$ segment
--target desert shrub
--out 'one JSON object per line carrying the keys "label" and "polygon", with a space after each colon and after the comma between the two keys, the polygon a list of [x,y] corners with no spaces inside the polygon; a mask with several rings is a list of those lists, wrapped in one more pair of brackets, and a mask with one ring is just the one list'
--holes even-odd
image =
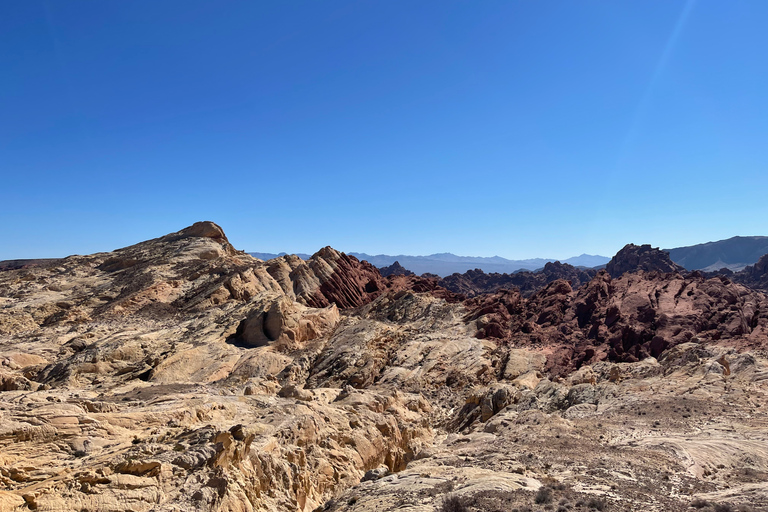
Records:
{"label": "desert shrub", "polygon": [[748,505],[737,505],[735,506],[728,503],[714,503],[696,497],[689,505],[690,507],[701,510],[704,512],[755,512],[754,508]]}
{"label": "desert shrub", "polygon": [[441,505],[440,512],[468,512],[468,509],[457,496],[453,495],[448,495],[444,497]]}
{"label": "desert shrub", "polygon": [[594,509],[600,511],[604,511],[606,506],[605,500],[601,500],[593,497],[594,498],[590,498],[587,502],[587,507],[591,509]]}
{"label": "desert shrub", "polygon": [[534,500],[536,504],[544,504],[549,503],[553,500],[552,493],[552,489],[547,486],[541,486],[537,492]]}

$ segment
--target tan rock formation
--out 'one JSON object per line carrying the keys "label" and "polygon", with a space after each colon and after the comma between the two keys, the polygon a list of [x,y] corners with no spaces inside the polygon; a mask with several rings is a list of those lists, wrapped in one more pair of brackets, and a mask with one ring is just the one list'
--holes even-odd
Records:
{"label": "tan rock formation", "polygon": [[287,255],[265,263],[235,250],[215,223],[199,223],[181,231],[109,253],[81,256],[0,272],[0,510],[77,511],[190,511],[435,510],[452,494],[474,511],[544,508],[669,511],[684,511],[693,498],[758,508],[768,505],[768,435],[765,407],[766,296],[718,278],[634,271],[614,280],[604,272],[579,289],[557,279],[527,299],[514,290],[479,296],[464,302],[428,278],[398,275],[385,280],[369,265],[326,247],[307,261]]}

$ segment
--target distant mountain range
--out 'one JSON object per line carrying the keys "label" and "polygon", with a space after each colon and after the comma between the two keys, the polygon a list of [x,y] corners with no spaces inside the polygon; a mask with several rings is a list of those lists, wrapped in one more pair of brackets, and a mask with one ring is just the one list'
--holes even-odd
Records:
{"label": "distant mountain range", "polygon": [[[463,273],[469,270],[480,269],[487,273],[511,273],[521,270],[534,270],[541,269],[546,263],[556,261],[555,259],[537,258],[521,260],[511,260],[497,256],[491,257],[478,257],[458,256],[451,253],[441,253],[424,256],[398,255],[371,255],[364,253],[350,252],[349,254],[361,260],[365,260],[377,267],[387,267],[397,261],[404,267],[418,275],[426,273],[436,274],[442,277],[457,273]],[[583,254],[560,261],[578,267],[593,267],[606,264],[611,258],[596,255]],[[263,260],[270,259],[287,254],[262,253],[252,252],[253,256]],[[305,254],[296,254],[303,259],[308,259],[311,255]]]}
{"label": "distant mountain range", "polygon": [[663,249],[669,253],[671,260],[689,270],[715,271],[724,268],[734,271],[743,270],[746,266],[755,264],[763,255],[768,254],[768,236],[749,236],[745,237],[737,236],[728,239],[672,249]]}
{"label": "distant mountain range", "polygon": [[[370,255],[365,253],[349,252],[360,260],[366,260],[375,266],[380,268],[392,266],[395,262],[418,275],[429,273],[444,277],[457,273],[462,274],[471,270],[479,269],[486,273],[510,274],[520,271],[534,271],[542,269],[546,264],[558,260],[543,258],[512,260],[497,256],[485,257],[458,256],[451,253],[440,253],[424,256],[398,255]],[[664,250],[668,252],[672,261],[690,271],[697,270],[712,272],[725,268],[734,272],[738,272],[748,266],[756,264],[762,256],[768,254],[768,236],[736,236],[729,239]],[[560,261],[582,269],[604,267],[610,258],[598,255],[583,254]],[[7,270],[54,265],[61,259],[26,259],[0,261],[0,271]],[[284,252],[278,253],[250,252],[251,255],[263,260],[268,260],[288,254]],[[306,261],[310,258],[311,254],[300,253],[295,254]]]}
{"label": "distant mountain range", "polygon": [[[354,252],[350,254],[362,260],[366,260],[378,267],[382,267],[390,265],[397,261],[404,267],[418,274],[429,273],[436,274],[443,277],[456,273],[463,273],[469,270],[480,269],[487,273],[511,273],[522,270],[535,270],[543,268],[546,263],[556,261],[556,259],[538,258],[519,260],[511,260],[497,256],[491,257],[477,257],[459,256],[449,253],[441,253],[423,256],[396,255],[371,255]],[[560,262],[570,264],[577,267],[591,267],[606,264],[611,258],[595,255],[583,255],[569,258]]]}
{"label": "distant mountain range", "polygon": [[[265,261],[289,254],[285,252],[277,253],[250,252],[249,254],[257,258]],[[302,253],[290,253],[294,254],[304,260],[308,260],[311,256],[310,254]]]}
{"label": "distant mountain range", "polygon": [[[349,252],[360,260],[366,260],[378,268],[387,267],[396,262],[418,275],[430,273],[443,277],[476,269],[480,269],[487,273],[512,273],[523,270],[537,270],[543,268],[546,263],[558,261],[554,259],[538,258],[519,260],[512,260],[497,256],[485,257],[458,256],[451,253],[440,253],[424,256],[398,255],[370,255],[365,253]],[[730,239],[664,250],[669,253],[672,261],[688,270],[716,271],[725,268],[734,271],[738,271],[757,262],[763,254],[768,254],[768,236],[737,236]],[[583,254],[560,261],[577,267],[588,268],[603,267],[611,258],[603,256]],[[268,260],[285,254],[251,252],[251,255],[263,260]],[[304,259],[309,259],[309,254],[300,253],[296,255]]]}

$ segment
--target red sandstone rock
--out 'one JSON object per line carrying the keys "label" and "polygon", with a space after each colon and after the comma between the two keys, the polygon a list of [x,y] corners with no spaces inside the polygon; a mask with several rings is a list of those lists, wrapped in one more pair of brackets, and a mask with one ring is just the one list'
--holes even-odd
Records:
{"label": "red sandstone rock", "polygon": [[577,287],[589,281],[597,272],[592,269],[582,269],[558,261],[547,263],[543,269],[534,272],[528,271],[515,272],[511,274],[493,273],[486,274],[480,269],[470,270],[462,274],[455,273],[442,279],[439,284],[450,291],[472,297],[480,294],[493,292],[503,289],[518,288],[523,296],[529,296],[549,283],[559,279],[563,279],[570,282],[572,286]]}
{"label": "red sandstone rock", "polygon": [[627,272],[633,272],[638,270],[668,272],[685,272],[684,268],[674,263],[670,258],[668,253],[656,248],[652,248],[649,244],[639,246],[632,244],[628,244],[616,254],[606,266],[606,269],[613,278],[618,277]]}
{"label": "red sandstone rock", "polygon": [[752,288],[768,292],[768,254],[766,254],[754,265],[748,266],[741,271],[736,273],[731,273],[734,280]]}
{"label": "red sandstone rock", "polygon": [[527,299],[505,291],[470,299],[465,303],[470,312],[464,320],[477,322],[477,338],[497,338],[515,346],[553,345],[557,356],[548,361],[549,369],[560,372],[605,359],[620,362],[635,362],[650,356],[658,357],[662,352],[678,344],[691,341],[706,343],[716,341],[745,346],[764,346],[768,340],[768,297],[724,278],[705,279],[700,275],[685,276],[678,274],[640,271],[612,279],[607,272],[601,272],[591,281],[577,290],[572,290],[566,281],[556,281]]}
{"label": "red sandstone rock", "polygon": [[384,277],[388,277],[392,275],[415,275],[413,272],[405,268],[396,260],[392,265],[379,268],[380,274]]}
{"label": "red sandstone rock", "polygon": [[312,256],[307,263],[309,267],[319,280],[319,286],[307,301],[307,305],[314,307],[325,307],[333,303],[340,308],[352,308],[366,304],[380,295],[387,288],[387,282],[380,274],[377,268],[366,261],[361,261],[354,257],[337,251],[329,247],[325,247]]}

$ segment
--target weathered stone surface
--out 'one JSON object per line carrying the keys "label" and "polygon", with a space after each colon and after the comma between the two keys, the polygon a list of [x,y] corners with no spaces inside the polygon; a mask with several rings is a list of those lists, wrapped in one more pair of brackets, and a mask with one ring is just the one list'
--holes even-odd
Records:
{"label": "weathered stone surface", "polygon": [[456,273],[439,280],[439,285],[455,293],[471,297],[482,294],[495,292],[501,289],[518,289],[523,296],[529,296],[555,280],[564,280],[569,282],[573,287],[577,287],[588,282],[598,272],[593,269],[582,269],[556,261],[547,263],[540,271],[522,271],[509,274],[492,273],[488,274],[479,269],[471,270],[461,274]]}
{"label": "weathered stone surface", "polygon": [[656,248],[652,248],[649,244],[639,246],[632,244],[626,244],[606,265],[606,270],[612,277],[616,278],[627,272],[635,272],[641,270],[648,272],[654,271],[666,273],[667,272],[685,272],[685,269],[671,260],[668,253]]}
{"label": "weathered stone surface", "polygon": [[502,339],[515,346],[548,346],[551,354],[548,358],[547,369],[562,372],[579,368],[582,364],[605,360],[631,362],[659,356],[671,347],[694,340],[703,343],[727,343],[750,347],[764,346],[768,338],[768,301],[765,295],[723,278],[706,279],[695,273],[685,276],[675,273],[664,274],[639,271],[613,279],[603,271],[583,287],[573,291],[564,281],[555,281],[526,300],[514,292],[500,292],[471,299],[466,303],[471,312],[464,319],[476,329],[476,337]]}
{"label": "weathered stone surface", "polygon": [[[639,270],[614,278],[604,271],[582,286],[562,279],[552,280],[530,296],[507,290],[465,298],[440,286],[438,278],[398,275],[383,279],[373,267],[326,247],[307,261],[288,255],[264,263],[234,249],[216,224],[202,222],[179,232],[109,253],[64,258],[50,265],[0,271],[0,510],[210,511],[289,510],[436,510],[450,494],[474,510],[510,510],[523,507],[585,509],[592,499],[604,510],[684,511],[694,497],[721,503],[767,506],[768,446],[765,382],[768,378],[766,296],[727,279]],[[535,503],[539,488],[550,488],[551,503]]]}
{"label": "weathered stone surface", "polygon": [[379,270],[380,274],[384,277],[388,277],[392,275],[415,275],[413,272],[405,268],[396,260],[393,264],[385,267],[380,267]]}
{"label": "weathered stone surface", "polygon": [[753,265],[748,266],[739,272],[732,274],[734,280],[751,288],[768,292],[768,253],[767,255],[762,256],[758,262]]}
{"label": "weathered stone surface", "polygon": [[338,308],[333,304],[323,309],[308,308],[283,296],[280,296],[263,304],[263,309],[255,307],[241,325],[237,334],[238,339],[248,346],[257,347],[275,343],[280,347],[294,349],[302,348],[306,342],[331,333],[338,323],[340,318]]}

